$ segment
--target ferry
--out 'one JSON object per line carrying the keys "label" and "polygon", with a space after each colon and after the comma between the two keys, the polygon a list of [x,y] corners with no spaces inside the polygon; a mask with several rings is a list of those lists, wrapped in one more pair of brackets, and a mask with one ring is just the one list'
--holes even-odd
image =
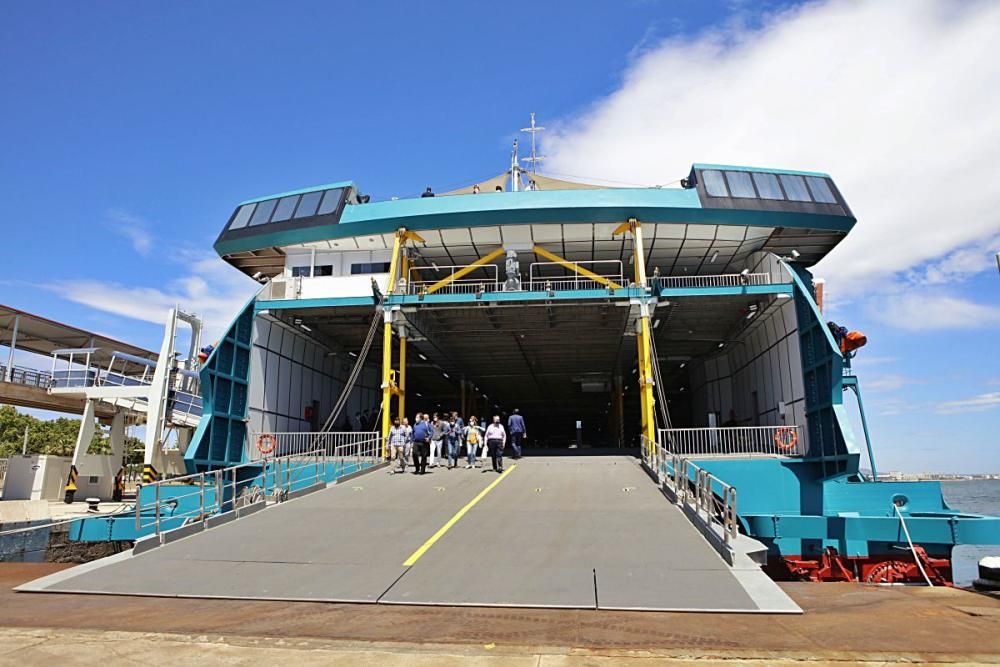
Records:
{"label": "ferry", "polygon": [[[519,158],[516,141],[507,168],[496,176],[447,191],[380,200],[349,179],[250,199],[237,203],[213,246],[219,257],[259,284],[256,294],[238,311],[220,339],[180,364],[186,406],[181,444],[166,453],[155,431],[147,438],[143,478],[132,515],[81,521],[75,539],[136,539],[135,555],[229,521],[324,487],[327,514],[285,513],[280,530],[295,531],[320,516],[335,516],[375,554],[406,540],[410,524],[391,535],[358,518],[382,502],[437,507],[425,494],[433,487],[443,499],[458,485],[469,497],[454,499],[457,514],[425,543],[401,563],[418,569],[457,530],[473,553],[488,531],[460,532],[484,494],[507,494],[527,526],[545,525],[521,555],[544,566],[561,560],[574,543],[586,553],[600,538],[564,537],[589,525],[607,541],[595,551],[593,572],[564,587],[541,581],[524,593],[404,590],[398,562],[361,578],[352,559],[320,599],[527,606],[586,606],[605,580],[612,608],[720,610],[723,602],[662,603],[682,585],[667,571],[640,582],[626,566],[642,548],[607,557],[623,544],[649,544],[647,565],[655,569],[664,550],[696,554],[699,540],[711,546],[741,582],[754,569],[778,579],[950,585],[952,549],[959,544],[1000,544],[1000,519],[950,509],[937,481],[881,481],[853,358],[864,351],[865,336],[824,318],[821,285],[809,270],[837,247],[859,222],[832,176],[819,171],[697,163],[674,186],[627,187],[587,183],[538,172],[539,156]],[[428,412],[506,421],[515,408],[527,421],[524,455],[515,472],[501,485],[456,470],[425,484],[383,475],[392,420]],[[182,387],[165,384],[148,403],[165,423]],[[54,368],[58,392],[91,389],[109,375],[98,367],[82,386]],[[103,585],[92,571],[73,584],[40,582],[34,590],[90,590]],[[635,520],[663,521],[668,507],[688,523],[655,530],[635,527]],[[169,364],[177,321],[198,321],[174,312],[159,360]],[[766,604],[755,599],[751,609],[778,612],[794,608],[775,598]],[[242,535],[239,549],[264,549],[261,532]],[[152,592],[127,586],[127,593],[175,594],[183,576]],[[374,577],[371,590],[330,593],[340,586]],[[585,507],[586,520],[548,512],[557,505],[566,513]],[[122,576],[109,576],[106,592],[121,591]],[[346,493],[346,480],[371,480]],[[384,500],[358,504],[364,492]]]}

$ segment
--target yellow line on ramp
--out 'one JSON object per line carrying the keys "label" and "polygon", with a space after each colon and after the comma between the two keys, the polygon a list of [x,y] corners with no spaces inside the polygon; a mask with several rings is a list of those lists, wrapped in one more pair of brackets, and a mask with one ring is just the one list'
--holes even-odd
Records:
{"label": "yellow line on ramp", "polygon": [[462,508],[431,537],[408,558],[403,564],[404,567],[412,566],[427,551],[456,523],[489,492],[517,467],[516,464],[512,465],[467,504]]}

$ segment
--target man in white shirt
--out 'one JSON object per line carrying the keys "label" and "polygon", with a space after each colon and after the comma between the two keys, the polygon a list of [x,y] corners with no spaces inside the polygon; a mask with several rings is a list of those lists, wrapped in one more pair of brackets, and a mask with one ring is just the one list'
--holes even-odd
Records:
{"label": "man in white shirt", "polygon": [[494,415],[493,422],[488,427],[485,434],[485,438],[487,446],[492,462],[494,471],[500,473],[503,471],[503,452],[506,442],[506,432],[501,424],[499,415]]}

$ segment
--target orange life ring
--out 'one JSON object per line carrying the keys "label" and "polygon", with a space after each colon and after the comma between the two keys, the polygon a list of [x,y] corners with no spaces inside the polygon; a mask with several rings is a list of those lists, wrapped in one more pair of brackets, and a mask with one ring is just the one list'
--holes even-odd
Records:
{"label": "orange life ring", "polygon": [[[265,455],[274,452],[276,445],[276,439],[274,435],[265,432],[258,437],[256,445],[260,453]],[[265,441],[269,443],[269,446],[265,447]]]}
{"label": "orange life ring", "polygon": [[[784,427],[777,429],[773,437],[779,449],[788,451],[795,448],[798,440],[798,436],[795,429],[788,427]],[[784,438],[785,434],[789,434],[790,438]]]}

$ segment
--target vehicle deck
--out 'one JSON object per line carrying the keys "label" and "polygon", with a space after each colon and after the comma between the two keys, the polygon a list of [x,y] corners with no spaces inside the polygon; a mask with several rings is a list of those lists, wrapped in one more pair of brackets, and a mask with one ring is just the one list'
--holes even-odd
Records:
{"label": "vehicle deck", "polygon": [[758,567],[730,568],[675,505],[670,504],[631,456],[603,457],[538,457],[509,463],[504,476],[485,470],[433,468],[427,475],[390,475],[380,470],[135,556],[127,552],[21,586],[25,591],[397,604],[792,613],[801,611]]}

